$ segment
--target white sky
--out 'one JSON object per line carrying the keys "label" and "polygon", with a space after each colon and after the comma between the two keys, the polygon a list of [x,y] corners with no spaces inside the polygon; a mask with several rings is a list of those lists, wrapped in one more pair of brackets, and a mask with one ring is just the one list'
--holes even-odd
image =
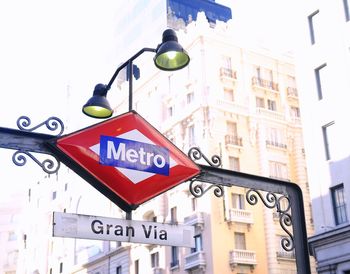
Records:
{"label": "white sky", "polygon": [[[10,1],[0,1],[0,93],[1,97],[0,118],[0,127],[16,128],[16,119],[22,115],[30,116],[33,127],[51,116],[56,116],[62,119],[68,128],[65,134],[98,121],[85,117],[81,112],[81,107],[91,95],[95,84],[107,82],[119,63],[109,57],[114,55],[113,48],[117,35],[114,24],[117,13],[116,5],[123,3],[130,3],[123,0],[103,0],[99,1],[89,0],[62,0],[58,1],[48,0],[14,0]],[[233,18],[241,28],[241,35],[265,43],[278,49],[289,47],[293,41],[291,4],[278,0],[221,0],[220,2],[232,6]],[[35,180],[45,175],[38,166],[29,159],[27,164],[22,167],[18,167],[13,164],[11,158],[14,151],[0,149],[0,183],[3,187],[0,192],[0,199],[3,199],[12,188],[19,189],[26,187],[27,180]],[[67,98],[68,92],[70,97],[69,104]]]}

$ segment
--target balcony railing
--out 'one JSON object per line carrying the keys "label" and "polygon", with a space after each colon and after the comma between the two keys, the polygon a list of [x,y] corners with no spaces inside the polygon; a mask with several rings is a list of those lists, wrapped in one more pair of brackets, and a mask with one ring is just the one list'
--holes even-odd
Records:
{"label": "balcony railing", "polygon": [[229,262],[231,266],[235,266],[240,264],[249,265],[253,266],[257,264],[256,256],[256,252],[255,251],[243,250],[239,249],[235,249],[230,251]]}
{"label": "balcony railing", "polygon": [[216,106],[219,107],[225,111],[231,112],[237,114],[247,114],[249,111],[248,107],[243,105],[237,104],[236,102],[232,102],[227,100],[219,99],[218,98],[215,102],[214,100],[211,102],[216,103]]}
{"label": "balcony railing", "polygon": [[277,251],[276,254],[277,258],[281,259],[294,260],[295,258],[295,252],[279,251]]}
{"label": "balcony railing", "polygon": [[286,149],[287,147],[287,145],[282,143],[277,142],[272,140],[266,140],[266,145],[271,146],[277,147],[279,148]]}
{"label": "balcony railing", "polygon": [[196,269],[200,268],[203,269],[206,267],[205,252],[203,251],[198,251],[196,252],[188,254],[190,255],[185,256],[185,263],[184,268],[185,270]]}
{"label": "balcony railing", "polygon": [[252,76],[252,85],[258,86],[263,88],[272,90],[277,91],[279,91],[279,88],[278,83],[276,83],[272,81],[256,77],[255,75],[253,78]]}
{"label": "balcony railing", "polygon": [[226,135],[225,138],[225,144],[227,145],[231,145],[242,146],[242,138],[235,135]]}
{"label": "balcony railing", "polygon": [[235,79],[237,79],[237,75],[236,71],[231,70],[233,69],[221,67],[220,70],[220,75],[221,77],[225,77]]}
{"label": "balcony railing", "polygon": [[265,116],[267,118],[278,120],[284,120],[285,118],[285,117],[284,113],[279,112],[267,109],[261,108],[257,107],[259,108],[256,108],[257,114]]}
{"label": "balcony railing", "polygon": [[287,87],[287,96],[290,97],[298,97],[298,93],[297,88],[293,87]]}
{"label": "balcony railing", "polygon": [[152,270],[153,272],[151,273],[156,274],[163,274],[163,269],[159,267],[153,267]]}
{"label": "balcony railing", "polygon": [[184,224],[187,225],[194,225],[199,227],[202,228],[204,227],[204,216],[203,212],[196,212],[191,215],[187,217],[184,218]]}
{"label": "balcony railing", "polygon": [[232,208],[230,209],[229,210],[229,221],[234,222],[250,224],[253,224],[254,222],[253,215],[252,211],[240,209]]}

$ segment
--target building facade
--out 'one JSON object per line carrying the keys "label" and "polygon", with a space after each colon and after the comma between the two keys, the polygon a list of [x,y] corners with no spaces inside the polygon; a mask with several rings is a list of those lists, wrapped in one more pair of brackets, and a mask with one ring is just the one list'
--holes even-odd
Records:
{"label": "building facade", "polygon": [[[142,58],[136,63],[141,71],[141,78],[134,83],[134,109],[185,153],[192,147],[198,147],[209,157],[216,155],[221,156],[223,168],[297,183],[303,189],[306,220],[309,235],[313,234],[313,228],[299,106],[299,96],[296,84],[293,61],[289,56],[276,55],[263,49],[240,47],[235,42],[234,27],[231,23],[217,22],[214,27],[203,13],[199,13],[195,21],[190,22],[184,29],[178,31],[179,40],[189,53],[191,60],[190,65],[182,70],[174,72],[160,72]],[[294,252],[282,249],[281,240],[287,236],[280,226],[278,214],[261,203],[253,206],[246,202],[248,190],[240,187],[225,188],[225,195],[219,199],[210,191],[200,198],[196,198],[190,193],[188,181],[142,205],[133,212],[133,219],[155,221],[163,223],[193,225],[195,229],[195,248],[190,248],[51,237],[52,212],[57,211],[120,218],[125,218],[125,213],[75,175],[62,167],[58,175],[52,175],[33,183],[28,194],[27,215],[36,217],[21,229],[27,243],[21,250],[19,273],[75,273],[79,274],[130,273],[138,274],[193,273],[245,273],[288,274],[297,273]],[[121,96],[116,114],[127,111],[128,83],[121,83],[118,92]],[[282,201],[286,210],[289,201]]]}
{"label": "building facade", "polygon": [[[185,69],[171,73],[158,72],[143,62],[138,65],[147,77],[138,81],[134,90],[134,109],[159,130],[185,153],[193,146],[199,147],[207,156],[218,155],[222,158],[224,168],[296,182],[301,186],[304,196],[309,235],[312,231],[311,207],[308,195],[308,186],[297,90],[295,81],[293,60],[287,56],[273,56],[269,51],[241,48],[234,43],[230,24],[218,24],[213,28],[203,14],[199,14],[196,21],[188,25],[185,32],[179,32],[179,41],[185,45],[191,57],[190,65]],[[252,271],[259,273],[296,273],[293,253],[284,251],[279,242],[284,236],[275,214],[261,205],[252,207],[244,200],[247,190],[238,188],[229,189],[222,200],[210,195],[195,199],[189,194],[188,184],[168,192],[168,216],[165,220],[171,222],[175,219],[180,223],[193,223],[197,228],[199,248],[192,250],[178,248],[154,247],[147,258],[134,257],[133,262],[152,261],[152,254],[156,252],[159,259],[154,267],[162,273],[171,273],[169,271],[201,273],[248,273]],[[150,209],[142,211],[143,205],[135,213],[135,218],[143,218],[148,215],[158,220],[159,216]],[[127,111],[126,101],[115,108],[119,112]],[[172,215],[178,213],[176,218]]]}
{"label": "building facade", "polygon": [[[15,194],[12,198],[7,201],[2,201],[0,204],[0,247],[1,245],[0,254],[0,272],[6,274],[14,274],[16,273],[18,257],[19,253],[19,247],[23,240],[25,239],[18,237],[19,233],[19,227],[21,223],[21,219],[23,206],[23,197]],[[12,199],[16,201],[15,205],[13,204]]]}
{"label": "building facade", "polygon": [[350,63],[349,46],[350,44],[349,1],[311,1],[300,6],[298,33],[300,33],[300,46],[297,53],[297,75],[303,121],[307,164],[315,230],[315,234],[309,238],[310,250],[317,261],[317,273],[350,273],[350,245],[349,241],[350,231],[349,219],[350,213],[350,174],[348,169],[350,152],[348,142],[349,138],[348,121],[348,109],[347,104],[349,96],[347,91],[350,85],[348,74]]}

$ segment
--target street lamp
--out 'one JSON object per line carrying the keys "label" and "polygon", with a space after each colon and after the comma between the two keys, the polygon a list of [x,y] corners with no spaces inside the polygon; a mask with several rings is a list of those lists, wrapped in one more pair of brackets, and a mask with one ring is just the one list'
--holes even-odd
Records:
{"label": "street lamp", "polygon": [[168,29],[163,32],[162,43],[158,45],[156,49],[152,48],[143,48],[124,63],[118,67],[107,85],[101,84],[96,84],[93,95],[83,107],[82,109],[83,113],[90,117],[104,119],[112,116],[113,111],[106,97],[107,94],[118,74],[123,68],[127,67],[129,86],[129,111],[132,110],[132,85],[133,67],[132,62],[139,56],[146,51],[151,52],[155,52],[154,61],[155,66],[161,70],[170,71],[178,70],[188,65],[190,58],[187,53],[179,43],[175,31],[171,29]]}

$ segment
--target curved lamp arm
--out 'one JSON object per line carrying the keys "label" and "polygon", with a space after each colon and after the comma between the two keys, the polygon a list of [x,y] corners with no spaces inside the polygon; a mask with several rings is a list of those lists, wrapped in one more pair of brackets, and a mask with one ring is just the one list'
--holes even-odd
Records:
{"label": "curved lamp arm", "polygon": [[133,73],[133,68],[132,64],[133,60],[134,60],[143,53],[148,51],[149,52],[156,52],[156,49],[150,48],[143,48],[125,62],[119,66],[113,75],[106,87],[106,92],[110,89],[112,85],[119,73],[122,69],[128,66],[128,71],[129,91],[129,111],[133,110],[132,109],[133,101],[132,89],[133,91],[133,83],[132,79]]}
{"label": "curved lamp arm", "polygon": [[131,69],[129,69],[129,81],[130,81],[132,73],[131,68],[132,70],[132,61],[134,60],[143,53],[146,52],[156,52],[156,49],[152,48],[143,48],[125,62],[119,66],[113,75],[106,87],[106,88],[108,91],[111,87],[114,81],[118,75],[120,71],[124,68],[129,65]]}
{"label": "curved lamp arm", "polygon": [[187,66],[190,61],[190,58],[187,53],[179,43],[175,31],[171,29],[166,29],[163,33],[162,43],[158,45],[156,49],[152,48],[143,48],[125,62],[118,67],[107,85],[101,84],[96,85],[94,91],[93,95],[83,107],[83,113],[91,117],[98,118],[108,118],[113,114],[113,110],[106,98],[107,93],[111,87],[117,76],[123,68],[128,67],[129,93],[129,112],[132,108],[133,70],[132,62],[143,53],[147,51],[156,53],[154,60],[155,66],[162,70],[169,71],[177,70]]}

